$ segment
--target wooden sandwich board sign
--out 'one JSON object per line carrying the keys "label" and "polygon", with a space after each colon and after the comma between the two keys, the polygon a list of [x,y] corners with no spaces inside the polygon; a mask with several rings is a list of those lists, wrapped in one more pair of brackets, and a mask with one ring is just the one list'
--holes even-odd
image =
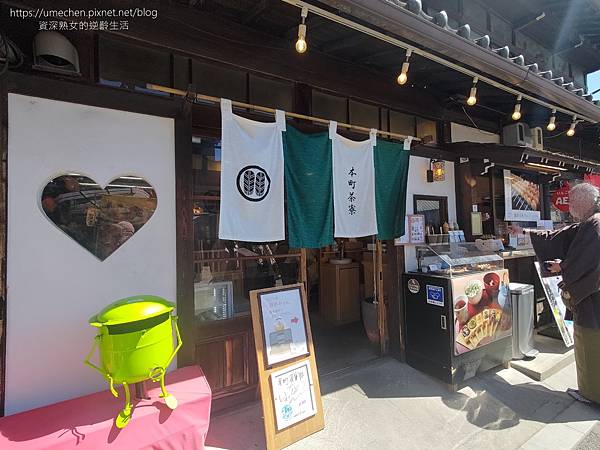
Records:
{"label": "wooden sandwich board sign", "polygon": [[324,428],[324,420],[320,389],[307,306],[306,293],[302,283],[277,287],[250,291],[250,297],[253,328],[257,359],[267,450],[277,450],[288,446]]}

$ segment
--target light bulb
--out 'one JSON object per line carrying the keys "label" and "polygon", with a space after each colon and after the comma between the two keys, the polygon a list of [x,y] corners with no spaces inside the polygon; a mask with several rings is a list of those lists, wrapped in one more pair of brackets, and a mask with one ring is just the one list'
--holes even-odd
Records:
{"label": "light bulb", "polygon": [[407,74],[403,72],[397,77],[397,83],[400,85],[404,85],[407,81]]}
{"label": "light bulb", "polygon": [[566,134],[567,134],[567,136],[571,137],[575,135],[575,130],[577,123],[577,116],[573,116],[573,119],[569,129]]}
{"label": "light bulb", "polygon": [[477,90],[476,85],[478,81],[478,79],[476,76],[473,80],[473,86],[471,87],[469,96],[467,100],[467,105],[471,106],[475,105],[477,101],[476,94],[477,94]]}
{"label": "light bulb", "polygon": [[296,42],[295,47],[297,52],[301,54],[306,52],[307,48],[307,44],[305,40],[301,38],[299,38]]}
{"label": "light bulb", "polygon": [[305,52],[306,52],[307,48],[306,35],[306,25],[303,23],[299,25],[298,32],[298,39],[297,39],[295,47],[297,52],[301,54]]}
{"label": "light bulb", "polygon": [[397,77],[397,81],[399,85],[404,85],[407,81],[407,75],[410,65],[408,61],[412,53],[412,51],[407,49],[406,60],[402,65],[401,72],[399,76]]}
{"label": "light bulb", "polygon": [[546,127],[548,131],[554,131],[556,128],[556,123],[555,125],[556,118],[555,113],[556,115],[556,109],[554,109],[552,110],[552,114],[550,117],[549,122]]}
{"label": "light bulb", "polygon": [[518,121],[521,117],[522,116],[520,110],[521,112],[521,104],[522,96],[520,95],[518,95],[517,99],[517,103],[515,104],[514,111],[512,115],[512,118],[514,121]]}

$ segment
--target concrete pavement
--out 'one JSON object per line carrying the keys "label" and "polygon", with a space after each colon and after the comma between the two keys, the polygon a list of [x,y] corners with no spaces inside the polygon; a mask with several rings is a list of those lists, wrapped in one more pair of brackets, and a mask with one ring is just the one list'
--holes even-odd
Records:
{"label": "concrete pavement", "polygon": [[[600,410],[576,402],[564,392],[569,387],[576,387],[574,363],[541,382],[536,382],[516,370],[500,368],[477,377],[456,393],[449,392],[444,385],[416,370],[391,358],[383,358],[321,378],[325,419],[325,429],[289,447],[293,450],[308,449],[451,449],[573,449],[600,420]],[[240,450],[265,448],[261,408],[258,403],[238,411],[215,418],[212,422],[207,441],[208,448]]]}
{"label": "concrete pavement", "polygon": [[587,435],[575,448],[575,450],[595,450],[600,449],[600,423],[594,426],[594,427]]}

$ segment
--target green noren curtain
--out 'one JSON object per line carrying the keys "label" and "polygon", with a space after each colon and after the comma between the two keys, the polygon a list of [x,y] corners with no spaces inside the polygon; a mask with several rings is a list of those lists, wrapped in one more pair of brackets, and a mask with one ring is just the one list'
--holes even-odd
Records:
{"label": "green noren curtain", "polygon": [[[287,211],[288,240],[290,248],[318,248],[333,244],[332,148],[328,133],[304,134],[287,123],[287,130],[283,133]],[[378,139],[374,152],[376,209],[378,232],[378,240],[390,240],[401,236],[405,233],[406,192],[410,152],[404,150],[402,144]]]}
{"label": "green noren curtain", "polygon": [[406,193],[410,152],[405,150],[401,144],[378,139],[374,154],[376,209],[378,233],[377,237],[381,240],[390,240],[405,235]]}
{"label": "green noren curtain", "polygon": [[288,123],[283,134],[287,207],[287,223],[289,248],[318,248],[333,244],[333,204],[332,181],[332,157],[331,142],[327,132],[312,134],[304,134],[293,127]]}

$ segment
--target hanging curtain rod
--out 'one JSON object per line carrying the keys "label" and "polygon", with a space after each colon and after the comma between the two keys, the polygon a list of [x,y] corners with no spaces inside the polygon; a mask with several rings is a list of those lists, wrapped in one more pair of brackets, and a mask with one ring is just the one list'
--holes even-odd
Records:
{"label": "hanging curtain rod", "polygon": [[[222,98],[195,93],[191,93],[181,90],[154,84],[146,84],[147,89],[163,92],[178,96],[185,97],[193,96],[194,99],[213,103],[220,104]],[[247,109],[274,114],[276,110],[272,108],[236,101],[231,101],[232,105],[239,108]],[[285,112],[285,116],[292,118],[315,122],[328,126],[331,121],[326,119],[290,112]],[[420,143],[421,139],[412,136],[380,130],[376,130],[377,134],[391,138],[402,140],[409,138],[413,141]],[[350,130],[369,134],[371,130],[370,128],[338,122],[338,127],[342,127]]]}
{"label": "hanging curtain rod", "polygon": [[579,119],[583,119],[593,124],[598,122],[588,117],[568,109],[553,105],[549,103],[495,81],[487,77],[477,73],[458,64],[453,63],[441,57],[422,49],[418,48],[399,39],[377,31],[353,21],[315,6],[302,0],[280,0],[283,2],[299,8],[307,8],[308,11],[316,15],[330,20],[339,24],[393,45],[406,50],[410,49],[413,53],[440,64],[471,77],[478,77],[479,81],[487,84],[516,96],[521,94],[522,98],[552,110],[553,109],[570,116],[576,115]]}

